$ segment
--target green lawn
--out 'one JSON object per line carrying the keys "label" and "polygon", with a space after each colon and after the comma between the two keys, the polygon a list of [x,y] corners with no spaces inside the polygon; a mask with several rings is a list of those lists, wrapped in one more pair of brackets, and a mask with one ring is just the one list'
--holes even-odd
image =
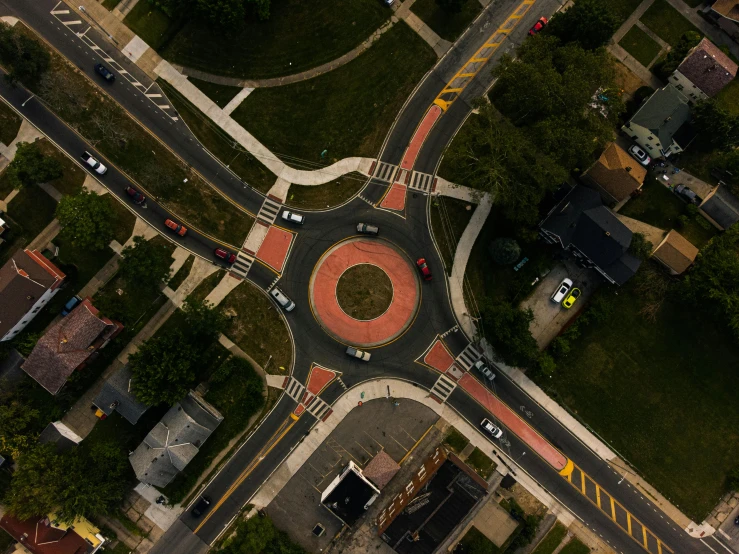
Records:
{"label": "green lawn", "polygon": [[103,0],[102,5],[106,8],[111,11],[119,4],[121,0]]}
{"label": "green lawn", "polygon": [[537,546],[534,550],[532,554],[551,554],[555,550],[567,533],[566,527],[557,521],[554,526]]}
{"label": "green lawn", "polygon": [[17,135],[21,125],[21,117],[17,115],[15,111],[10,108],[4,101],[0,101],[0,141],[6,145],[9,145]]}
{"label": "green lawn", "polygon": [[482,533],[477,528],[473,526],[466,533],[459,543],[462,551],[466,554],[498,554],[502,552],[499,548]]}
{"label": "green lawn", "polygon": [[609,0],[609,2],[617,15],[618,15],[620,22],[623,23],[633,12],[638,6],[642,0]]}
{"label": "green lawn", "polygon": [[138,2],[131,11],[124,19],[124,23],[152,48],[158,50],[170,39],[174,36],[180,26],[177,22],[172,21],[164,12],[155,7],[152,3],[147,0],[143,0]]}
{"label": "green lawn", "polygon": [[442,38],[447,40],[453,42],[460,36],[480,12],[482,7],[478,0],[466,0],[462,5],[462,9],[459,13],[451,14],[441,9],[435,0],[418,0],[411,6],[411,11],[414,13]]}
{"label": "green lawn", "polygon": [[217,84],[190,77],[187,79],[205,94],[221,108],[225,107],[242,89],[238,87]]}
{"label": "green lawn", "polygon": [[41,152],[45,155],[54,158],[61,164],[63,175],[59,178],[48,182],[57,190],[64,195],[73,195],[78,193],[81,189],[87,174],[67,156],[61,152],[51,143],[46,139],[42,139],[38,141]]}
{"label": "green lawn", "polygon": [[493,460],[483,453],[483,451],[476,447],[466,460],[465,463],[474,469],[483,479],[487,480],[495,469],[496,465]]}
{"label": "green lawn", "polygon": [[292,345],[288,329],[276,309],[266,296],[249,282],[245,281],[228,294],[220,306],[232,319],[229,327],[225,334],[269,373],[278,374],[288,374],[292,361]]}
{"label": "green lawn", "polygon": [[640,20],[645,25],[658,36],[674,48],[683,34],[692,31],[702,35],[702,34],[694,25],[667,2],[667,0],[655,0],[648,10],[644,13]]}
{"label": "green lawn", "polygon": [[198,301],[204,300],[222,279],[225,274],[224,270],[218,270],[207,277],[191,292],[188,298]]}
{"label": "green lawn", "polygon": [[440,196],[433,199],[431,205],[431,225],[433,234],[441,253],[447,273],[451,273],[454,255],[459,240],[474,212],[476,205],[458,199],[446,198]]}
{"label": "green lawn", "polygon": [[56,203],[54,199],[41,189],[37,187],[28,187],[21,190],[11,201],[8,205],[9,229],[3,237],[6,241],[0,247],[0,265],[4,264],[15,251],[28,245],[54,218]]}
{"label": "green lawn", "polygon": [[683,227],[679,226],[678,217],[685,212],[686,204],[666,187],[653,178],[649,177],[645,181],[641,195],[629,200],[619,212],[622,215],[636,219],[664,230],[676,229],[699,249],[703,246],[717,233],[713,227],[703,227],[694,218]]}
{"label": "green lawn", "polygon": [[562,549],[560,552],[562,554],[587,554],[590,552],[590,548],[588,547],[578,539],[573,537]]}
{"label": "green lawn", "polygon": [[649,67],[650,63],[655,59],[660,52],[661,48],[650,36],[637,26],[635,24],[623,37],[618,43],[641,64],[645,67]]}
{"label": "green lawn", "polygon": [[136,216],[116,197],[109,193],[103,196],[111,207],[115,215],[114,238],[118,243],[122,245],[131,237],[136,220]]}
{"label": "green lawn", "polygon": [[734,79],[722,90],[718,94],[715,99],[719,106],[725,109],[734,115],[739,115],[739,80]]}
{"label": "green lawn", "polygon": [[169,84],[160,79],[158,82],[170,101],[196,137],[213,155],[226,165],[245,182],[265,194],[275,182],[276,176],[257,159],[247,152],[209,118],[187,100]]}
{"label": "green lawn", "polygon": [[451,426],[444,439],[444,443],[451,448],[454,452],[458,454],[462,452],[469,442],[467,438],[454,427]]}
{"label": "green lawn", "polygon": [[[228,32],[195,20],[188,22],[160,52],[167,59],[175,63],[213,73],[230,76],[255,79],[269,78],[298,73],[334,60],[361,44],[392,15],[392,11],[376,0],[343,0],[339,2],[327,2],[320,0],[275,0],[271,3],[269,19],[262,21],[250,17],[238,30]],[[159,22],[154,28],[160,33],[166,28]]]}
{"label": "green lawn", "polygon": [[313,209],[318,210],[336,206],[343,203],[353,197],[364,185],[368,179],[361,174],[356,172],[341,177],[323,185],[311,186],[291,185],[287,198],[286,205],[301,209]]}
{"label": "green lawn", "polygon": [[[285,154],[313,162],[334,161],[350,156],[375,156],[391,125],[407,97],[424,74],[436,62],[436,56],[431,48],[403,22],[398,22],[370,48],[353,61],[331,72],[309,80],[281,87],[256,89],[231,115],[276,154]],[[322,160],[319,154],[328,149],[328,160]]]}
{"label": "green lawn", "polygon": [[645,301],[638,294],[633,280],[620,288],[617,295],[604,291],[613,301],[613,313],[605,322],[585,325],[570,354],[558,361],[557,374],[541,385],[567,406],[626,458],[658,490],[695,521],[702,521],[724,492],[724,480],[739,458],[739,405],[736,401],[735,371],[739,348],[721,321],[708,313],[688,305],[676,294],[665,301],[654,322],[647,320],[640,312]]}
{"label": "green lawn", "polygon": [[177,290],[177,289],[187,277],[189,274],[193,265],[195,257],[190,255],[182,266],[171,278],[168,283],[168,286],[173,290]]}

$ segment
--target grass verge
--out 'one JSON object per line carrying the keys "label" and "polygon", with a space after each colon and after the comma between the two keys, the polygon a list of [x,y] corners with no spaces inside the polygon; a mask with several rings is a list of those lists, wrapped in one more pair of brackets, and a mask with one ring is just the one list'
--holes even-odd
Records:
{"label": "grass verge", "polygon": [[640,21],[658,36],[673,47],[676,47],[681,36],[687,32],[695,32],[702,35],[699,29],[697,28],[677,10],[670,5],[666,0],[655,0],[654,2],[641,17]]}
{"label": "grass verge", "polygon": [[193,19],[186,24],[162,50],[163,56],[173,62],[201,70],[229,76],[256,79],[277,77],[301,72],[334,60],[361,44],[392,15],[392,11],[375,0],[343,0],[339,2],[323,2],[319,0],[279,0],[271,3],[269,19],[262,21],[249,17],[238,29],[229,32]]}
{"label": "grass verge", "polygon": [[453,42],[462,34],[480,12],[482,9],[480,2],[475,0],[466,0],[462,5],[461,12],[452,14],[445,11],[437,4],[436,0],[418,0],[412,5],[411,10],[435,32],[443,39]]}
{"label": "grass verge", "polygon": [[107,9],[111,11],[119,4],[121,0],[102,0],[102,5]]}
{"label": "grass verge", "polygon": [[448,432],[444,439],[444,443],[453,451],[457,454],[462,452],[469,442],[467,438],[454,427],[450,427]]}
{"label": "grass verge", "polygon": [[292,342],[286,325],[268,298],[249,282],[245,281],[228,294],[221,305],[224,310],[231,318],[230,326],[225,334],[263,368],[270,374],[286,374],[292,363]]}
{"label": "grass verge", "polygon": [[367,181],[367,177],[357,172],[353,172],[323,185],[313,186],[291,185],[286,203],[289,206],[301,209],[316,210],[332,207],[342,204],[354,196],[364,185]]}
{"label": "grass verge", "polygon": [[177,289],[187,277],[189,274],[193,265],[195,258],[193,255],[189,255],[185,262],[169,281],[168,286],[173,290],[177,290]]}
{"label": "grass verge", "polygon": [[495,469],[496,465],[493,460],[476,447],[464,462],[479,474],[483,479],[487,480]]}
{"label": "grass verge", "polygon": [[578,539],[573,537],[560,551],[561,554],[587,554],[590,552],[590,548],[588,547]]}
{"label": "grass verge", "polygon": [[534,550],[532,554],[551,554],[560,544],[567,533],[566,527],[557,521],[552,528]]}
{"label": "grass verge", "polygon": [[172,20],[161,10],[156,7],[147,0],[138,2],[124,20],[124,24],[128,27],[141,38],[151,47],[155,50],[159,50],[162,46],[176,34],[182,24]]}
{"label": "grass verge", "polygon": [[475,210],[476,206],[468,202],[456,199],[440,197],[436,197],[432,201],[430,209],[432,232],[441,252],[446,271],[451,274],[456,247]]}
{"label": "grass verge", "polygon": [[609,0],[609,3],[614,11],[617,15],[621,24],[631,15],[641,2],[641,0]]}
{"label": "grass verge", "polygon": [[4,264],[15,251],[28,245],[53,220],[56,207],[56,201],[44,191],[37,187],[25,187],[8,204],[7,211],[9,230],[2,236],[5,241],[0,247],[0,265]]}
{"label": "grass verge", "polygon": [[10,108],[4,101],[0,101],[0,140],[3,144],[8,145],[14,140],[17,135],[21,125],[22,121],[21,117],[17,115],[15,111]]}
{"label": "grass verge", "polygon": [[618,44],[622,47],[638,61],[642,65],[647,69],[651,62],[659,55],[661,48],[659,44],[652,39],[649,35],[635,24],[622,38]]}
{"label": "grass verge", "polygon": [[313,79],[280,87],[256,89],[231,115],[276,154],[288,153],[292,156],[313,162],[322,162],[321,153],[326,149],[331,162],[350,156],[373,156],[379,149],[395,117],[416,84],[437,59],[433,50],[401,20],[388,30],[374,45],[348,64]]}
{"label": "grass verge", "polygon": [[473,554],[497,554],[504,551],[499,548],[474,526],[469,529],[460,542],[461,550],[466,553]]}
{"label": "grass verge", "polygon": [[241,87],[237,87],[213,83],[190,77],[187,79],[220,107],[223,108],[242,90]]}

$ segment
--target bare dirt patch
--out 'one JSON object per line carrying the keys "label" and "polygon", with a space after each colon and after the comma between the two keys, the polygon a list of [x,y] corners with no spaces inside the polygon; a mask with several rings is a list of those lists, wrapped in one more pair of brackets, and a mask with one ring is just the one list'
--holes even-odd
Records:
{"label": "bare dirt patch", "polygon": [[349,316],[359,320],[370,320],[379,317],[387,310],[391,303],[393,295],[393,289],[391,281],[384,271],[378,267],[370,264],[360,264],[347,269],[338,280],[336,293],[339,306]]}

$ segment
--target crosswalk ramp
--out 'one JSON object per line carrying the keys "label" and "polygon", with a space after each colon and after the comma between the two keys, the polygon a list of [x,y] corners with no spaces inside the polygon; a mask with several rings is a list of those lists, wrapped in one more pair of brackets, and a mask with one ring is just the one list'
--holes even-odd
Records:
{"label": "crosswalk ramp", "polygon": [[291,376],[287,385],[285,388],[285,392],[294,400],[299,403],[303,402],[302,401],[303,394],[305,387],[301,383]]}
{"label": "crosswalk ramp", "polygon": [[237,255],[237,259],[231,267],[231,272],[242,278],[246,278],[247,275],[255,259],[254,257],[247,254],[240,250]]}
{"label": "crosswalk ramp", "polygon": [[420,191],[427,194],[431,192],[433,187],[434,177],[433,175],[416,171],[413,171],[410,179],[409,188]]}
{"label": "crosswalk ramp", "polygon": [[310,397],[306,402],[306,408],[308,412],[318,419],[321,420],[327,415],[331,408],[327,403],[317,396],[310,395]]}
{"label": "crosswalk ramp", "polygon": [[469,371],[474,363],[483,356],[471,342],[457,357],[456,360],[461,367],[466,371]]}
{"label": "crosswalk ramp", "polygon": [[442,403],[446,401],[456,387],[456,383],[444,375],[442,373],[439,377],[434,385],[431,390],[431,393],[441,401]]}
{"label": "crosswalk ramp", "polygon": [[398,173],[399,167],[396,165],[389,164],[384,162],[379,162],[376,167],[374,172],[372,176],[376,179],[388,182],[393,182]]}
{"label": "crosswalk ramp", "polygon": [[282,207],[282,204],[269,198],[270,197],[265,197],[264,203],[262,205],[256,217],[267,224],[273,224]]}

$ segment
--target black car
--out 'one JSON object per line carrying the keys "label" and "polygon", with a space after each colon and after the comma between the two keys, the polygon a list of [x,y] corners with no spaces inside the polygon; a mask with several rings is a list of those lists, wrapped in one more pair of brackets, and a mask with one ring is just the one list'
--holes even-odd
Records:
{"label": "black car", "polygon": [[196,518],[201,516],[209,507],[211,503],[211,498],[207,496],[202,496],[200,499],[191,511],[191,514]]}
{"label": "black car", "polygon": [[95,64],[95,71],[103,77],[108,81],[111,82],[115,81],[115,75],[102,64]]}

